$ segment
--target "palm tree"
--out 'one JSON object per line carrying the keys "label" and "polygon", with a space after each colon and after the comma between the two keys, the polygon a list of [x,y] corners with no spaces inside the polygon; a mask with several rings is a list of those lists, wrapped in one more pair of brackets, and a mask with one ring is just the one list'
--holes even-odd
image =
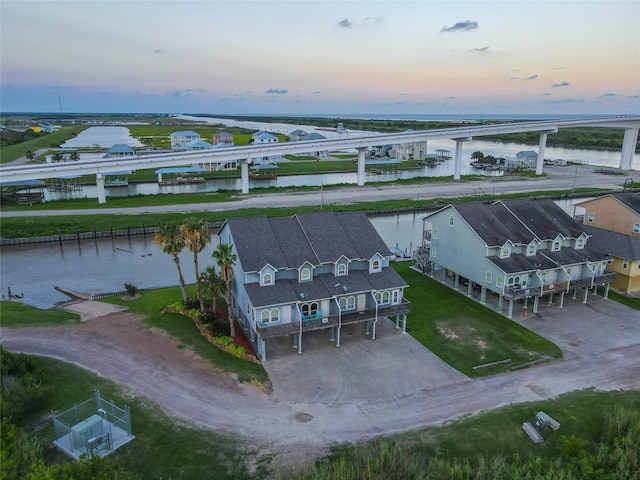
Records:
{"label": "palm tree", "polygon": [[200,293],[198,259],[198,255],[205,247],[210,240],[210,233],[208,229],[206,220],[193,217],[187,219],[178,229],[183,236],[185,245],[193,254],[194,258],[194,264],[196,291],[200,306],[201,312],[204,312],[204,301]]}
{"label": "palm tree", "polygon": [[159,227],[159,229],[154,236],[154,242],[163,247],[163,252],[172,256],[178,272],[179,282],[184,302],[186,302],[188,298],[185,282],[181,269],[178,255],[181,253],[185,246],[183,235],[179,231],[177,225],[167,223]]}
{"label": "palm tree", "polygon": [[233,245],[231,244],[220,243],[217,248],[213,251],[212,256],[216,261],[217,266],[220,268],[220,277],[225,281],[225,298],[227,305],[227,311],[230,328],[230,335],[233,339],[235,336],[235,332],[234,321],[232,317],[231,302],[230,294],[231,288],[231,281],[234,275],[233,266],[238,258],[233,251]]}
{"label": "palm tree", "polygon": [[217,273],[214,267],[208,266],[200,275],[200,285],[202,294],[209,293],[212,299],[212,311],[215,312],[216,308],[216,301],[218,297],[224,295],[226,286],[224,281]]}

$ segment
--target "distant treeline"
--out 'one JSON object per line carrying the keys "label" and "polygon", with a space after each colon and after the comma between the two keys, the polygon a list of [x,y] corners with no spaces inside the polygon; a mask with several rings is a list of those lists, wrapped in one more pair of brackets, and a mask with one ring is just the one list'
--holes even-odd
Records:
{"label": "distant treeline", "polygon": [[[463,127],[471,125],[482,125],[508,122],[497,120],[489,120],[466,122],[370,119],[303,117],[243,116],[237,117],[216,115],[217,118],[239,119],[267,123],[286,123],[298,125],[312,125],[320,127],[336,127],[338,123],[342,123],[347,130],[360,130],[382,132],[401,132],[409,129],[418,130]],[[557,147],[614,150],[619,150],[622,146],[624,133],[623,129],[610,128],[578,127],[580,128],[564,128],[547,137],[547,145]],[[482,137],[487,140],[508,143],[518,143],[535,146],[539,144],[539,134],[534,132],[517,133]],[[637,143],[635,152],[640,152],[640,147]]]}

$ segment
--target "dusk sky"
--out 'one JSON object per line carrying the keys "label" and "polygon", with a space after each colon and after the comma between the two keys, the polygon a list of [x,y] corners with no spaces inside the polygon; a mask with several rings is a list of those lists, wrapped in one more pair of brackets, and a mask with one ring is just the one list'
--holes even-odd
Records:
{"label": "dusk sky", "polygon": [[114,112],[255,114],[640,114],[640,1],[363,1],[116,1],[0,1],[0,111],[5,112]]}

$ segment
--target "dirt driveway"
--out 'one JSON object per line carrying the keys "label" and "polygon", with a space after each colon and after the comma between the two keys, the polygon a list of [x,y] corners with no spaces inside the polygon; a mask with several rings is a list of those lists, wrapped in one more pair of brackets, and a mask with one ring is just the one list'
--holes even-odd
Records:
{"label": "dirt driveway", "polygon": [[[603,390],[624,389],[640,389],[640,342],[598,350],[592,353],[578,351],[567,360],[553,362],[525,370],[473,380],[456,377],[432,384],[424,384],[425,373],[419,356],[404,355],[397,358],[385,356],[387,343],[404,339],[393,332],[381,332],[377,340],[345,340],[339,350],[329,344],[324,351],[327,356],[342,355],[351,365],[337,381],[330,378],[336,371],[324,372],[320,353],[307,352],[301,358],[291,348],[291,363],[303,361],[307,363],[300,375],[312,368],[317,369],[317,381],[323,382],[320,396],[313,380],[302,386],[292,369],[280,379],[274,375],[274,395],[267,395],[254,386],[238,385],[233,376],[217,370],[207,362],[178,346],[177,342],[158,330],[146,327],[136,315],[114,311],[72,327],[33,327],[1,329],[2,344],[10,350],[58,358],[84,367],[122,384],[136,394],[146,396],[172,414],[201,426],[241,434],[262,447],[262,453],[274,453],[277,458],[302,458],[322,454],[332,444],[357,441],[427,425],[437,425],[455,417],[514,403],[543,399],[579,389],[592,387]],[[389,378],[388,365],[395,361],[406,374],[405,387],[379,393],[375,387]],[[637,340],[640,329],[638,312],[624,308],[621,313],[632,321],[630,328]],[[344,381],[357,386],[351,395]]]}

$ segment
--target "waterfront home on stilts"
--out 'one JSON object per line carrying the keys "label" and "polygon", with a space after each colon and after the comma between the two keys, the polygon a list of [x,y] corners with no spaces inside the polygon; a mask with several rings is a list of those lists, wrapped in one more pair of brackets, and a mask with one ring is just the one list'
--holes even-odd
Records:
{"label": "waterfront home on stilts", "polygon": [[265,217],[230,219],[224,223],[218,234],[222,242],[231,245],[237,259],[231,289],[233,314],[255,344],[258,355],[263,361],[267,359],[267,344],[269,339],[279,336],[291,336],[293,344],[301,355],[304,335],[315,330],[326,330],[336,347],[340,346],[342,326],[360,322],[373,341],[376,336],[376,323],[386,316],[395,321],[396,327],[406,331],[406,320],[411,304],[402,296],[408,285],[389,265],[393,255],[364,213],[335,213],[325,212],[297,214],[290,217],[270,218]]}

